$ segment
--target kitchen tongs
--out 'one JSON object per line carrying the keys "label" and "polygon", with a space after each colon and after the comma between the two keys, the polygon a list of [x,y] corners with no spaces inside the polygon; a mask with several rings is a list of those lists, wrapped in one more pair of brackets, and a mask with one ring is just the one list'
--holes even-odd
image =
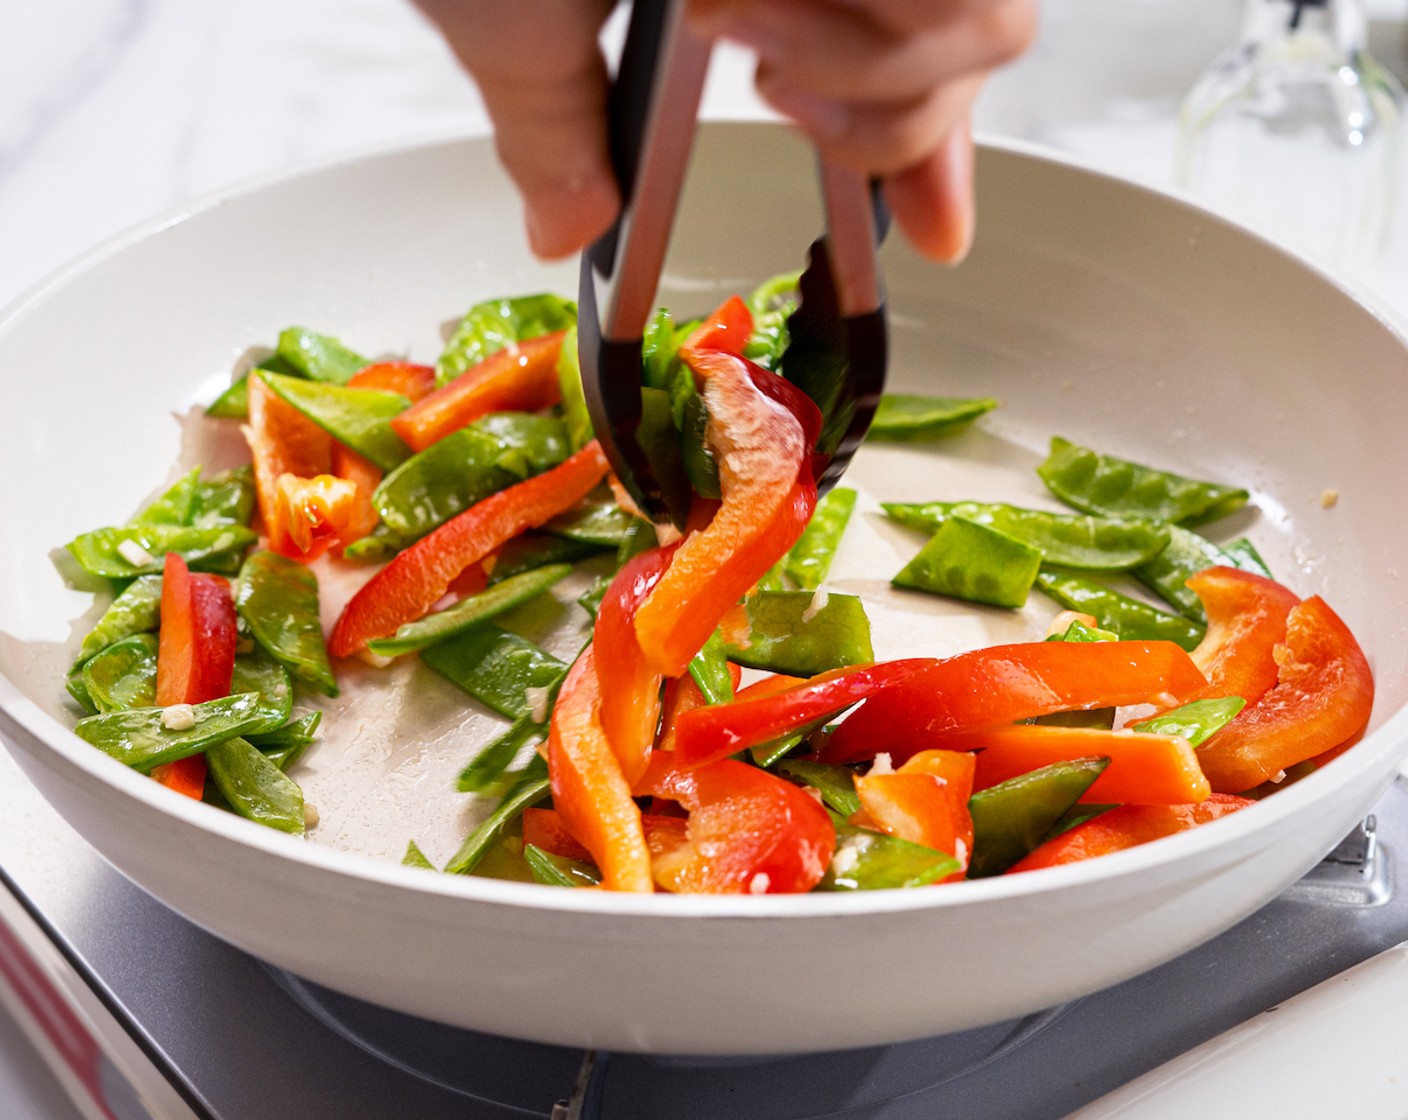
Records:
{"label": "kitchen tongs", "polygon": [[[689,510],[688,485],[663,485],[636,436],[642,420],[642,337],[650,316],[689,158],[711,45],[684,26],[682,0],[636,0],[608,105],[611,158],[622,196],[622,211],[614,227],[582,254],[579,299],[579,349],[584,395],[596,435],[618,478],[647,515],[682,526]],[[828,232],[811,246],[808,265],[799,282],[800,304],[789,320],[790,343],[780,371],[809,393],[823,411],[824,425],[814,465],[820,487],[827,490],[841,475],[870,424],[885,378],[887,338],[876,251],[889,222],[877,191],[860,174],[820,161],[820,178]]]}

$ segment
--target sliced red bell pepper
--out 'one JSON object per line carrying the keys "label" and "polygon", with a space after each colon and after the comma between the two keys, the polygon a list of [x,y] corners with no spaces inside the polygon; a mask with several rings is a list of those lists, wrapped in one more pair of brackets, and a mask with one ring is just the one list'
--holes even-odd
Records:
{"label": "sliced red bell pepper", "polygon": [[647,776],[652,794],[680,801],[689,812],[684,830],[672,823],[651,828],[654,880],[667,891],[730,894],[792,893],[809,891],[821,880],[836,848],[835,829],[822,804],[798,787],[759,768],[728,759],[695,769],[682,768],[664,751],[653,756]]}
{"label": "sliced red bell pepper", "polygon": [[1255,803],[1248,799],[1217,793],[1200,803],[1189,805],[1126,805],[1109,810],[1047,841],[1010,868],[1008,874],[1017,873],[1066,864],[1113,853],[1186,830],[1241,810]]}
{"label": "sliced red bell pepper", "polygon": [[968,801],[974,788],[976,758],[971,753],[948,750],[921,750],[897,770],[855,777],[854,784],[863,812],[851,822],[955,856],[962,869],[947,879],[962,879],[972,855],[974,832]]}
{"label": "sliced red bell pepper", "polygon": [[594,627],[593,644],[599,664],[607,667],[610,683],[601,696],[601,722],[628,784],[633,784],[641,775],[653,745],[660,718],[660,691],[663,678],[645,662],[633,625],[636,611],[666,572],[679,543],[646,551],[630,559],[616,574],[600,604]]}
{"label": "sliced red bell pepper", "polygon": [[362,368],[348,380],[347,387],[377,389],[398,393],[414,403],[429,395],[435,388],[435,367],[403,361],[392,361],[375,363]]}
{"label": "sliced red bell pepper", "polygon": [[269,548],[293,559],[309,561],[323,554],[343,533],[354,514],[356,489],[333,476],[333,438],[273,392],[257,375],[248,379],[248,423],[243,430],[251,450],[258,508]]}
{"label": "sliced red bell pepper", "polygon": [[817,498],[810,472],[811,449],[804,424],[794,412],[758,388],[758,382],[775,377],[741,358],[715,350],[701,350],[689,356],[691,368],[704,378],[703,396],[709,412],[707,439],[718,460],[722,502],[708,526],[687,536],[664,577],[635,614],[635,628],[648,665],[664,676],[679,676],[724,615],[795,542],[807,524]]}
{"label": "sliced red bell pepper", "polygon": [[[228,695],[232,682],[237,636],[236,610],[227,582],[216,575],[192,574],[181,556],[168,552],[164,561],[157,667],[156,703],[164,707],[176,704],[196,704]],[[152,777],[172,789],[198,800],[203,796],[206,765],[203,756],[197,755],[152,769]]]}
{"label": "sliced red bell pepper", "polygon": [[1191,745],[1178,736],[1120,730],[1026,724],[1007,724],[940,737],[937,741],[954,750],[978,750],[976,788],[982,789],[1054,763],[1092,757],[1107,757],[1110,763],[1082,797],[1082,802],[1092,804],[1186,804],[1204,801],[1212,791]]}
{"label": "sliced red bell pepper", "polygon": [[704,320],[686,339],[681,347],[681,355],[686,364],[693,366],[693,359],[702,350],[715,350],[740,356],[753,331],[754,323],[752,315],[742,297],[735,295],[728,299]]}
{"label": "sliced red bell pepper", "polygon": [[554,805],[571,835],[587,849],[603,876],[602,887],[615,890],[652,892],[651,861],[638,808],[605,735],[600,719],[600,683],[590,645],[569,670],[554,706],[547,746],[547,758]]}
{"label": "sliced red bell pepper", "polygon": [[381,519],[371,497],[382,478],[382,471],[374,463],[342,444],[335,442],[332,457],[333,473],[338,478],[353,484],[355,493],[351,502],[346,524],[339,533],[336,546],[339,553],[349,545],[370,533]]}
{"label": "sliced red bell pepper", "polygon": [[537,411],[561,402],[561,390],[556,368],[565,332],[559,331],[504,347],[461,375],[417,401],[391,421],[392,428],[414,451],[421,451],[433,443],[489,413],[504,411]]}
{"label": "sliced red bell pepper", "polygon": [[742,691],[733,703],[697,708],[680,716],[676,722],[675,755],[681,767],[704,765],[755,745],[772,741],[817,721],[834,716],[886,685],[901,681],[933,665],[932,659],[912,659],[865,666],[853,666],[828,671],[794,686],[779,689],[770,679]]}
{"label": "sliced red bell pepper", "polygon": [[1209,680],[1207,687],[1190,698],[1238,696],[1252,704],[1276,684],[1278,671],[1273,649],[1285,640],[1287,616],[1300,600],[1293,592],[1272,580],[1250,572],[1227,567],[1214,567],[1192,575],[1186,583],[1199,597],[1207,614],[1208,628],[1203,640],[1190,655]]}
{"label": "sliced red bell pepper", "polygon": [[519,533],[538,526],[580,501],[604,476],[609,466],[598,444],[594,440],[558,466],[497,493],[470,507],[397,555],[352,597],[342,612],[328,641],[329,652],[336,657],[351,656],[373,639],[392,635],[400,625],[425,615],[464,570]]}
{"label": "sliced red bell pepper", "polygon": [[1300,602],[1289,611],[1285,642],[1276,648],[1277,683],[1198,748],[1199,760],[1214,790],[1228,793],[1248,790],[1275,777],[1289,767],[1340,746],[1362,729],[1370,716],[1374,695],[1373,677],[1365,655],[1343,620],[1317,595]]}
{"label": "sliced red bell pepper", "polygon": [[522,819],[523,841],[550,853],[566,859],[589,862],[594,859],[587,848],[576,839],[556,809],[540,807],[528,807],[523,812]]}
{"label": "sliced red bell pepper", "polygon": [[1202,688],[1207,681],[1183,649],[1168,641],[1083,643],[1039,642],[995,646],[971,651],[931,663],[929,669],[886,684],[840,725],[821,753],[824,762],[847,763],[889,752],[897,762],[933,744],[935,736],[949,732],[1011,722],[1057,712],[1144,703],[1174,703]]}

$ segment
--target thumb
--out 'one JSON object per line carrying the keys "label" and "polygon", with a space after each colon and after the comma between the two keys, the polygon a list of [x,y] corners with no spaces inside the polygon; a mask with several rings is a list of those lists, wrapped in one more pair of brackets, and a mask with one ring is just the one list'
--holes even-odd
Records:
{"label": "thumb", "polygon": [[535,254],[546,259],[566,256],[588,244],[607,229],[619,210],[619,194],[610,163],[606,131],[607,70],[598,42],[599,30],[614,4],[606,0],[417,0],[477,83],[494,127],[498,155],[522,195],[529,242]]}

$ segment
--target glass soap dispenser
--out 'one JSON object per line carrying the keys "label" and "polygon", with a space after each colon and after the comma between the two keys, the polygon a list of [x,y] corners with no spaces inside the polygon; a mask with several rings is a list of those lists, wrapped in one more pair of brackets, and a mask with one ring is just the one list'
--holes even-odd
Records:
{"label": "glass soap dispenser", "polygon": [[1192,88],[1181,107],[1175,153],[1175,181],[1203,203],[1249,225],[1325,265],[1367,279],[1373,279],[1390,237],[1398,188],[1403,90],[1397,80],[1366,53],[1367,23],[1363,0],[1246,0],[1241,40],[1214,61]]}

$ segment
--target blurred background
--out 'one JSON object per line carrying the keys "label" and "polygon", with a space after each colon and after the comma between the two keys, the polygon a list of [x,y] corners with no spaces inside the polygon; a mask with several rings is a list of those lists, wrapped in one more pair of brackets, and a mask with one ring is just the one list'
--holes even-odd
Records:
{"label": "blurred background", "polygon": [[[0,306],[71,257],[122,230],[219,188],[313,160],[384,143],[486,128],[480,100],[432,30],[407,0],[48,0],[0,1]],[[993,79],[977,107],[980,131],[1048,146],[1115,173],[1163,186],[1174,183],[1179,107],[1220,53],[1236,44],[1250,12],[1267,11],[1274,24],[1362,23],[1361,38],[1388,76],[1408,72],[1408,0],[1044,0],[1039,38],[1028,55]],[[1206,141],[1209,168],[1218,176],[1250,176],[1253,204],[1297,206],[1297,217],[1363,208],[1362,189],[1391,212],[1408,187],[1391,160],[1369,173],[1373,187],[1346,186],[1324,154],[1323,122],[1299,122],[1289,170],[1254,155],[1244,134]],[[1378,237],[1369,259],[1325,259],[1408,318],[1401,216]],[[705,101],[708,115],[764,116],[750,89],[750,59],[728,49],[717,56]],[[1329,91],[1328,113],[1339,116],[1354,148],[1354,97],[1362,88]],[[1274,87],[1252,113],[1325,112],[1325,107],[1298,108]],[[1356,142],[1376,149],[1404,126],[1396,118]],[[1317,57],[1308,63],[1333,76],[1340,67]],[[1313,201],[1307,206],[1286,193],[1291,182]],[[1284,132],[1283,122],[1262,120],[1254,129]]]}

